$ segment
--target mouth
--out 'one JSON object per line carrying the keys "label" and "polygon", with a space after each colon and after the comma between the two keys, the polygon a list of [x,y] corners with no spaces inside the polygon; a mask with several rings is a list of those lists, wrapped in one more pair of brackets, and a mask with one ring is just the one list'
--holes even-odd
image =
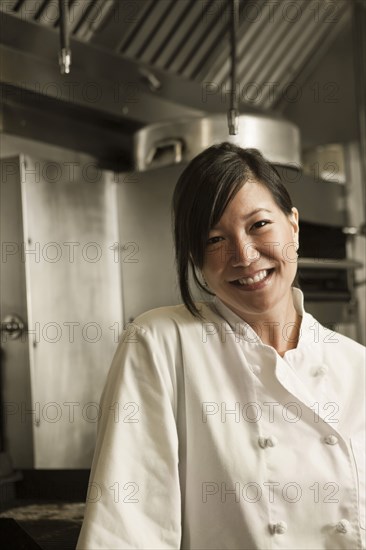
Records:
{"label": "mouth", "polygon": [[235,280],[229,283],[235,286],[240,287],[244,290],[254,290],[266,286],[272,275],[275,269],[274,267],[269,269],[265,269],[258,272],[252,277],[246,277]]}

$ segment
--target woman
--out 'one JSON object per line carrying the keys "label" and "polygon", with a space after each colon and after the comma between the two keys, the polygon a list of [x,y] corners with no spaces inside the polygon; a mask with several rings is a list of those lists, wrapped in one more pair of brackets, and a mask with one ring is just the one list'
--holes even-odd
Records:
{"label": "woman", "polygon": [[[87,501],[86,514],[78,545],[78,549],[117,548],[161,549],[360,549],[365,547],[364,444],[364,347],[348,338],[323,328],[304,308],[302,292],[294,286],[299,230],[298,215],[275,169],[255,150],[245,150],[227,142],[202,151],[187,167],[177,183],[173,199],[176,253],[179,282],[184,305],[156,309],[139,316],[126,332],[114,358],[102,399],[102,412]],[[194,303],[189,284],[190,274],[198,286],[214,296],[210,301]]]}

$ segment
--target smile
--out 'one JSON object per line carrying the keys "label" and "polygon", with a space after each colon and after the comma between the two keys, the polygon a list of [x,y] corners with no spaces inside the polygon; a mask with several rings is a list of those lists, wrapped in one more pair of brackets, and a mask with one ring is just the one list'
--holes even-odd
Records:
{"label": "smile", "polygon": [[253,288],[261,288],[264,284],[271,276],[275,268],[268,269],[262,270],[257,273],[252,277],[241,278],[231,282],[231,284],[238,286],[248,287]]}

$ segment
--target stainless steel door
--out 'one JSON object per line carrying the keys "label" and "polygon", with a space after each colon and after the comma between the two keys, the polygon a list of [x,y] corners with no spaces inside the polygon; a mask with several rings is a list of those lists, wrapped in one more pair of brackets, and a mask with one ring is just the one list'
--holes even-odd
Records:
{"label": "stainless steel door", "polygon": [[[10,373],[15,366],[8,363],[7,359],[10,342],[4,341],[5,368],[8,384],[4,389],[5,397],[9,397],[9,387],[18,384],[25,388],[30,381],[30,403],[15,402],[12,417],[13,428],[18,424],[21,430],[7,434],[10,450],[19,444],[18,440],[25,425],[31,428],[33,445],[33,465],[37,468],[85,468],[90,466],[95,442],[96,421],[100,413],[98,404],[107,371],[116,347],[122,320],[122,308],[120,290],[120,263],[115,261],[114,248],[118,240],[115,193],[115,184],[93,166],[49,162],[22,156],[18,160],[21,204],[12,205],[22,211],[23,229],[22,242],[17,242],[20,264],[24,264],[28,315],[29,373],[25,363],[17,381]],[[7,314],[17,306],[9,299],[1,315]]]}

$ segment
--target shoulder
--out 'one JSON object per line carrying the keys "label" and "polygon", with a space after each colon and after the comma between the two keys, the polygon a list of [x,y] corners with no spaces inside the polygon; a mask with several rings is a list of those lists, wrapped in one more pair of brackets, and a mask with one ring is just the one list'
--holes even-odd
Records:
{"label": "shoulder", "polygon": [[143,329],[150,329],[159,326],[169,326],[175,323],[181,324],[185,324],[194,322],[196,318],[191,314],[183,304],[178,304],[180,305],[165,306],[152,309],[138,315],[133,321],[135,325]]}
{"label": "shoulder", "polygon": [[203,326],[208,322],[213,324],[219,322],[220,319],[208,302],[197,302],[196,304],[203,318],[193,316],[184,305],[166,306],[149,310],[139,315],[132,321],[126,324],[115,353],[114,362],[122,362],[129,358],[140,361],[144,359],[152,360],[153,359],[163,363],[167,361],[173,365],[180,358],[183,352],[190,352],[202,342]]}
{"label": "shoulder", "polygon": [[155,308],[147,311],[139,315],[134,319],[133,324],[139,332],[153,336],[165,335],[180,332],[183,330],[200,330],[204,322],[211,321],[215,321],[217,316],[212,309],[209,302],[196,302],[196,306],[203,317],[196,317],[188,310],[184,304]]}

